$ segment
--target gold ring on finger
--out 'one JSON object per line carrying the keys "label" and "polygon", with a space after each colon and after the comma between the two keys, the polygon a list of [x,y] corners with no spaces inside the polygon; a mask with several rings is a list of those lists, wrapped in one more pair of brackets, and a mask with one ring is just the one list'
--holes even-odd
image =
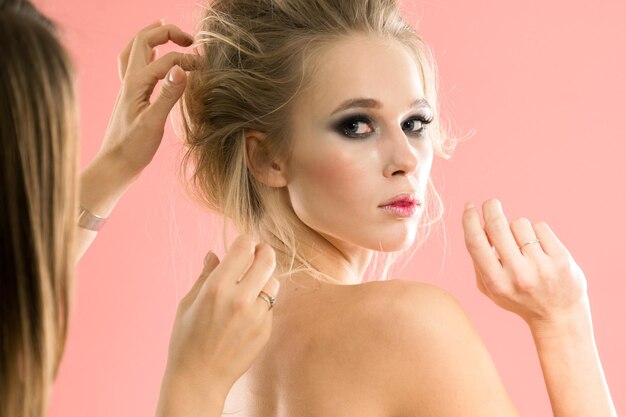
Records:
{"label": "gold ring on finger", "polygon": [[268,303],[269,307],[268,311],[272,309],[276,302],[276,299],[264,291],[261,291],[258,296],[259,297],[263,299]]}

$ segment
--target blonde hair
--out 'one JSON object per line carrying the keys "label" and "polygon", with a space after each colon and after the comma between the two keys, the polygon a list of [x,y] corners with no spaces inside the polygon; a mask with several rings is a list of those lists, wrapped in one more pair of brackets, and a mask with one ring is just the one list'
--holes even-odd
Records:
{"label": "blonde hair", "polygon": [[[290,140],[289,112],[292,99],[309,85],[316,65],[316,51],[342,38],[361,33],[399,41],[411,50],[420,68],[425,96],[435,111],[435,121],[428,127],[435,154],[449,160],[457,143],[446,134],[438,109],[436,66],[430,50],[413,28],[402,19],[395,0],[217,0],[208,5],[197,34],[197,44],[205,66],[190,74],[182,106],[182,117],[187,149],[182,166],[195,195],[210,208],[223,214],[243,233],[250,233],[269,243],[291,263],[287,272],[293,272],[294,265],[304,268],[320,278],[325,278],[299,253],[296,230],[308,228],[293,213],[286,190],[269,187],[254,176],[247,163],[245,137],[247,131],[259,131],[266,135],[263,145],[270,161],[276,156],[288,155]],[[443,217],[443,204],[430,179],[426,199],[428,208],[419,225],[427,230],[420,243],[430,234],[430,227]],[[386,278],[389,267],[400,254],[387,254],[381,277]]]}
{"label": "blonde hair", "polygon": [[0,414],[4,417],[41,417],[46,414],[50,388],[56,374],[65,345],[69,307],[74,269],[73,248],[76,208],[77,131],[73,76],[70,61],[54,33],[54,25],[28,2],[0,0],[0,67],[0,187],[3,201],[0,207],[0,268],[2,272],[0,283]]}

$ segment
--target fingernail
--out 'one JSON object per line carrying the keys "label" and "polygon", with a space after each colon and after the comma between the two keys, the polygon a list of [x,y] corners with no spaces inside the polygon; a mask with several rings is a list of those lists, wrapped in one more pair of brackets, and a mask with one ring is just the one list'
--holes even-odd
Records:
{"label": "fingernail", "polygon": [[170,71],[168,75],[168,81],[173,84],[177,84],[181,83],[183,78],[182,71],[178,65],[175,65]]}
{"label": "fingernail", "polygon": [[473,202],[467,202],[464,207],[464,210],[467,210],[473,208],[474,206]]}
{"label": "fingernail", "polygon": [[209,259],[211,259],[213,253],[214,252],[210,251],[205,255],[204,260],[204,266],[206,267],[208,263]]}

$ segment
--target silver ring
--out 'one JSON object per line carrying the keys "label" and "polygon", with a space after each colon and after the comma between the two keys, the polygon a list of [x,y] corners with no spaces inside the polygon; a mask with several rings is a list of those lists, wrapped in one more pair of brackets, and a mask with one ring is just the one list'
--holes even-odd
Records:
{"label": "silver ring", "polygon": [[525,243],[520,246],[519,245],[519,249],[520,249],[525,246],[531,244],[540,242],[540,240],[539,239],[535,239],[531,241]]}
{"label": "silver ring", "polygon": [[266,291],[261,291],[258,296],[259,297],[263,299],[268,303],[269,307],[268,311],[272,309],[276,302],[276,299],[270,295],[265,292]]}

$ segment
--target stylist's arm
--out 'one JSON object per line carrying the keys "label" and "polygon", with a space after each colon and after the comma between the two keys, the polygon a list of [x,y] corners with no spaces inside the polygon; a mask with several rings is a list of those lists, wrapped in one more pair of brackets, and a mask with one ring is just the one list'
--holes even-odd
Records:
{"label": "stylist's arm", "polygon": [[[119,75],[122,83],[101,148],[93,160],[81,174],[80,183],[80,214],[76,250],[76,260],[80,258],[91,244],[103,222],[109,215],[122,195],[137,178],[153,158],[161,142],[168,114],[183,93],[186,83],[185,71],[192,70],[197,56],[173,51],[156,60],[156,46],[172,42],[181,46],[190,46],[193,42],[193,37],[175,26],[158,21],[141,30],[119,55]],[[150,103],[150,97],[160,79],[165,80],[156,98]]]}
{"label": "stylist's arm", "polygon": [[[235,382],[250,366],[270,337],[272,322],[272,307],[279,288],[279,282],[271,276],[275,268],[275,252],[268,244],[257,244],[248,236],[242,235],[235,240],[221,262],[210,251],[205,260],[205,266],[198,280],[179,305],[170,341],[167,365],[161,388],[157,417],[170,417],[221,416],[227,394]],[[265,292],[263,297],[259,295],[261,291]]]}

